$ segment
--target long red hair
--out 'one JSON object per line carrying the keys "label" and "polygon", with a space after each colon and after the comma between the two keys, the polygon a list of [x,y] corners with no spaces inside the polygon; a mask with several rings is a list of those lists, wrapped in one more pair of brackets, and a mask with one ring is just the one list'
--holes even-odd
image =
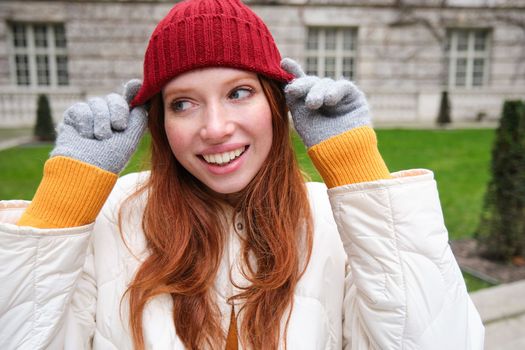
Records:
{"label": "long red hair", "polygon": [[[129,287],[130,323],[134,346],[140,350],[144,349],[142,318],[146,303],[159,294],[169,293],[173,300],[173,317],[177,334],[188,349],[224,348],[226,336],[220,325],[221,314],[216,303],[213,288],[229,230],[224,223],[223,202],[209,191],[178,162],[171,151],[164,128],[164,108],[162,98],[159,94],[151,100],[148,122],[152,137],[151,152],[151,174],[142,191],[148,193],[142,224],[149,252]],[[280,339],[285,339],[288,323],[292,310],[294,290],[310,259],[313,237],[310,210],[305,185],[291,145],[286,105],[282,89],[276,82],[260,77],[262,88],[269,102],[272,113],[273,141],[269,155],[256,176],[236,197],[234,212],[239,212],[246,224],[246,237],[241,239],[242,273],[249,282],[249,287],[238,286],[243,291],[231,298],[241,300],[243,317],[239,332],[239,338],[243,346],[258,349],[277,349]],[[281,335],[281,318],[285,321],[285,334]]]}

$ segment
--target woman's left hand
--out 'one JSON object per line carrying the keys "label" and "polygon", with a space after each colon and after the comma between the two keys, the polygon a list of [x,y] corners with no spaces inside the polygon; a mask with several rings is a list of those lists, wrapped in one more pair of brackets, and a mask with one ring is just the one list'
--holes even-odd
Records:
{"label": "woman's left hand", "polygon": [[309,148],[331,137],[345,132],[351,129],[371,124],[370,110],[364,94],[357,86],[350,81],[342,79],[337,81],[330,78],[320,78],[316,76],[307,76],[298,63],[289,58],[284,58],[281,62],[281,68],[294,75],[295,79],[285,87],[285,93],[288,106],[291,112],[295,128],[305,144]]}

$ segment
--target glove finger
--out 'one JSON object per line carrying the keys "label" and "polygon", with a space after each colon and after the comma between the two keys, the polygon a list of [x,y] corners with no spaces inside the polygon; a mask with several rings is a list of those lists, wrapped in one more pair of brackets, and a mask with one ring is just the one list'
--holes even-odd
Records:
{"label": "glove finger", "polygon": [[129,120],[129,125],[126,131],[126,134],[129,130],[131,137],[140,137],[146,128],[147,124],[147,112],[143,106],[139,106],[134,108],[130,113]]}
{"label": "glove finger", "polygon": [[327,89],[324,100],[324,104],[327,106],[334,106],[338,104],[345,96],[351,95],[354,87],[350,81],[346,80],[339,80],[331,84]]}
{"label": "glove finger", "polygon": [[306,75],[299,64],[295,61],[293,59],[289,58],[286,57],[281,60],[281,68],[291,74],[296,78],[299,78],[307,76]]}
{"label": "glove finger", "polygon": [[102,140],[111,138],[112,134],[111,126],[110,121],[110,114],[108,106],[104,99],[99,97],[88,100],[88,104],[93,114],[93,118],[94,122],[93,129],[94,137],[97,139]]}
{"label": "glove finger", "polygon": [[80,102],[73,105],[67,109],[64,113],[64,123],[71,126],[83,137],[92,139],[94,138],[93,129],[93,114],[88,104],[84,102]]}
{"label": "glove finger", "polygon": [[76,129],[70,124],[69,124],[64,121],[63,121],[58,124],[56,128],[57,138],[56,142],[57,144],[62,141],[61,140],[65,139],[69,139],[71,134],[74,135],[78,135],[78,133]]}
{"label": "glove finger", "polygon": [[129,108],[128,104],[124,98],[116,93],[108,94],[105,99],[109,109],[110,121],[111,126],[114,130],[121,131],[126,129],[128,125]]}
{"label": "glove finger", "polygon": [[348,95],[353,104],[358,105],[360,105],[367,104],[366,97],[363,91],[358,88],[353,82],[349,81],[351,88],[349,95]]}
{"label": "glove finger", "polygon": [[316,83],[310,90],[306,97],[305,102],[306,107],[312,110],[316,110],[320,108],[324,103],[325,97],[328,90],[334,83],[333,79],[327,78],[323,78]]}
{"label": "glove finger", "polygon": [[141,88],[142,82],[140,79],[132,79],[127,82],[124,87],[124,92],[123,96],[125,100],[129,105],[133,99]]}
{"label": "glove finger", "polygon": [[321,79],[315,76],[305,76],[307,77],[300,78],[293,81],[285,87],[285,93],[290,96],[296,99],[300,99],[307,95],[310,89]]}
{"label": "glove finger", "polygon": [[57,127],[57,137],[55,142],[55,146],[50,153],[50,157],[58,156],[63,155],[71,157],[71,147],[79,146],[78,139],[83,139],[79,137],[78,131],[71,125],[61,121]]}

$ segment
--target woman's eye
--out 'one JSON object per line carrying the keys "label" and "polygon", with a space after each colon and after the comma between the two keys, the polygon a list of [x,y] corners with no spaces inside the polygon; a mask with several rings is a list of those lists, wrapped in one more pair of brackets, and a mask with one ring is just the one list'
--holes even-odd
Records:
{"label": "woman's eye", "polygon": [[186,110],[190,108],[192,104],[189,101],[185,100],[179,100],[177,101],[173,101],[171,104],[171,109],[176,112],[181,112]]}
{"label": "woman's eye", "polygon": [[231,92],[229,98],[236,100],[239,99],[243,99],[250,96],[252,94],[252,90],[248,88],[237,88]]}

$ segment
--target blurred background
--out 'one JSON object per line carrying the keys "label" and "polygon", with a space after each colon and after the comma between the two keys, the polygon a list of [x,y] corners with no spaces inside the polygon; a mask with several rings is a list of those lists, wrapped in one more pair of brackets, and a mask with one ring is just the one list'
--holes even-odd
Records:
{"label": "blurred background", "polygon": [[[487,349],[525,349],[525,210],[525,167],[525,115],[522,101],[525,97],[525,0],[254,0],[245,2],[267,23],[283,55],[297,59],[309,74],[354,80],[364,90],[371,105],[381,152],[392,171],[413,168],[429,168],[435,172],[451,244],[463,271],[468,287],[487,327]],[[157,0],[21,1],[1,0],[0,5],[0,199],[31,199],[41,177],[42,167],[52,147],[53,130],[67,107],[77,101],[111,92],[121,92],[125,81],[142,76],[142,60],[149,37],[157,22],[166,14],[176,1]],[[148,135],[125,172],[147,169]],[[311,180],[321,181],[305,153],[301,142],[294,136],[297,156]],[[515,204],[510,222],[498,209],[497,201]],[[491,247],[501,247],[505,253],[491,251]],[[500,192],[510,193],[505,198],[497,197]],[[506,174],[516,175],[508,182]],[[499,151],[510,150],[506,156]]]}

